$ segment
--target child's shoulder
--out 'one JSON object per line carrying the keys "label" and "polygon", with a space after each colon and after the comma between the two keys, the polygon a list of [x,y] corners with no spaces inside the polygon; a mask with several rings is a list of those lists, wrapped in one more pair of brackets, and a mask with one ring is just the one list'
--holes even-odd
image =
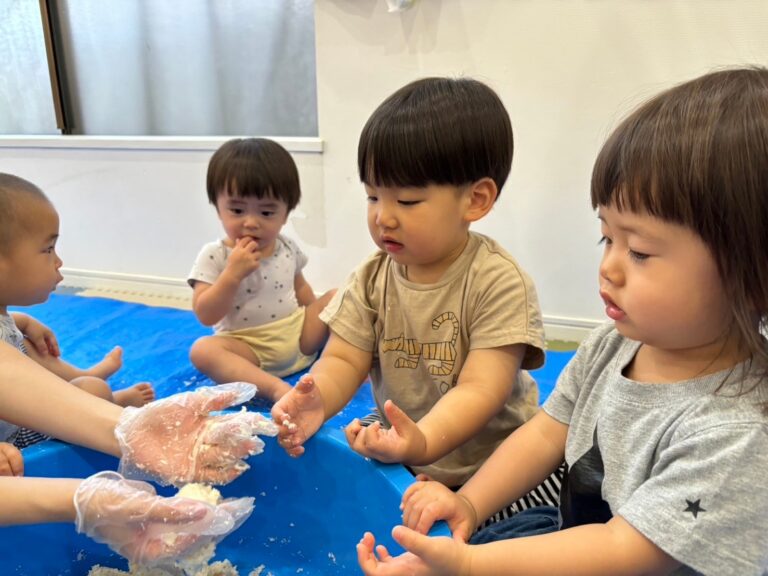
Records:
{"label": "child's shoulder", "polygon": [[486,235],[475,232],[470,232],[470,238],[467,250],[468,259],[476,266],[492,267],[497,266],[513,269],[519,273],[526,274],[515,258],[496,240]]}
{"label": "child's shoulder", "polygon": [[197,261],[206,258],[217,260],[220,259],[225,259],[227,254],[228,249],[225,243],[224,239],[219,238],[219,239],[205,243],[198,252]]}

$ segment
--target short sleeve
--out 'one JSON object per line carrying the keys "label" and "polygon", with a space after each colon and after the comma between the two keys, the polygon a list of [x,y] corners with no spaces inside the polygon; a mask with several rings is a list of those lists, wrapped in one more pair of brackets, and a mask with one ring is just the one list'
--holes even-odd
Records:
{"label": "short sleeve", "polygon": [[226,251],[221,242],[212,242],[203,246],[196,259],[188,276],[187,281],[190,286],[194,287],[196,282],[201,281],[212,285],[217,279],[223,270],[226,264]]}
{"label": "short sleeve", "polygon": [[297,242],[287,237],[281,235],[280,237],[286,245],[287,249],[294,254],[295,268],[295,275],[300,274],[308,262],[308,257],[301,249]]}
{"label": "short sleeve", "polygon": [[351,274],[343,287],[339,289],[325,309],[320,313],[320,319],[329,325],[330,330],[354,346],[368,352],[373,352],[376,345],[376,338],[375,327],[378,317],[378,308],[371,300],[371,295],[367,289],[370,279],[370,260]]}
{"label": "short sleeve", "polygon": [[714,426],[673,443],[661,453],[649,477],[616,512],[645,536],[680,562],[706,574],[762,575],[768,570],[768,428],[764,422],[738,422]]}
{"label": "short sleeve", "polygon": [[512,260],[495,253],[490,253],[483,268],[476,270],[477,279],[473,281],[474,285],[480,288],[472,300],[468,319],[469,323],[470,349],[493,348],[515,344],[527,344],[528,348],[522,364],[523,369],[534,369],[543,365],[545,344],[543,324],[537,295],[533,282]]}
{"label": "short sleeve", "polygon": [[589,386],[588,379],[595,377],[592,372],[602,373],[605,368],[603,364],[606,358],[612,358],[612,354],[605,354],[605,348],[616,349],[621,345],[621,339],[617,338],[612,323],[605,323],[592,331],[586,339],[581,343],[574,356],[568,363],[558,377],[555,388],[544,403],[542,407],[545,412],[558,421],[565,424],[570,424],[580,396],[584,387]]}

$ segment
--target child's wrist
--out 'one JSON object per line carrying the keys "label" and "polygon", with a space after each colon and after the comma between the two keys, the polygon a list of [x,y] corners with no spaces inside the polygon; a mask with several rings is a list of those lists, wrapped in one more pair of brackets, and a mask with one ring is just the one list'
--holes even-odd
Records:
{"label": "child's wrist", "polygon": [[477,512],[473,504],[467,497],[460,493],[456,493],[456,496],[462,500],[466,505],[470,512],[471,526],[470,533],[468,537],[475,531],[479,524]]}

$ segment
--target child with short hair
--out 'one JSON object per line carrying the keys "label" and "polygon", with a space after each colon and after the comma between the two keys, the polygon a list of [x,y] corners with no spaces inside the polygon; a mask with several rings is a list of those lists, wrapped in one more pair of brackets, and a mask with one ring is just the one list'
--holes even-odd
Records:
{"label": "child with short hair", "polygon": [[296,243],[281,232],[291,211],[298,205],[301,193],[297,168],[290,154],[278,143],[262,137],[229,140],[213,154],[208,167],[207,180],[208,201],[215,207],[227,237],[205,245],[200,252],[187,279],[193,290],[193,310],[203,325],[214,326],[215,335],[199,338],[191,347],[190,358],[196,368],[218,383],[241,381],[256,385],[259,395],[274,402],[292,388],[281,377],[300,371],[312,363],[327,337],[327,326],[319,320],[319,314],[334,294],[334,289],[317,298],[302,272],[308,259]]}
{"label": "child with short hair", "polygon": [[[122,364],[122,350],[118,347],[109,352],[99,363],[87,369],[80,369],[62,360],[55,336],[49,328],[28,315],[20,313],[9,313],[8,306],[25,306],[44,302],[62,279],[59,269],[63,263],[56,253],[56,244],[59,234],[59,219],[56,210],[42,191],[31,182],[10,174],[0,173],[0,339],[12,345],[58,376],[87,391],[123,406],[141,406],[154,399],[154,392],[150,383],[138,383],[126,389],[113,392],[105,379],[118,370]],[[0,420],[0,440],[9,441],[22,448],[45,437]]]}
{"label": "child with short hair", "polygon": [[[358,559],[366,575],[415,574],[768,574],[768,379],[768,345],[763,335],[768,310],[768,68],[745,68],[713,72],[660,93],[627,117],[609,137],[593,167],[591,200],[600,220],[604,252],[599,271],[600,292],[610,322],[594,331],[565,369],[542,411],[510,437],[456,495],[436,483],[420,483],[407,489],[403,499],[404,525],[393,530],[394,539],[409,552],[394,559],[367,533],[358,546]],[[465,544],[474,524],[548,475],[565,455],[569,469],[562,493],[560,530],[546,535],[474,546]],[[455,538],[429,538],[423,535],[437,519],[447,520]]]}
{"label": "child with short hair", "polygon": [[[404,463],[422,478],[430,477],[454,489],[459,488],[506,437],[538,411],[538,387],[526,370],[543,365],[545,341],[539,306],[533,281],[497,242],[469,229],[492,209],[510,171],[513,153],[512,127],[506,109],[495,91],[474,79],[428,78],[410,83],[393,94],[376,109],[363,128],[358,147],[358,171],[367,193],[369,234],[380,249],[360,265],[321,316],[331,328],[328,344],[308,374],[272,408],[273,419],[281,425],[280,444],[293,456],[302,454],[306,440],[346,405],[369,375],[381,421],[366,427],[357,419],[345,429],[349,444],[357,452],[380,461]],[[559,481],[555,476],[547,486],[501,512],[499,517],[539,504],[557,504]]]}

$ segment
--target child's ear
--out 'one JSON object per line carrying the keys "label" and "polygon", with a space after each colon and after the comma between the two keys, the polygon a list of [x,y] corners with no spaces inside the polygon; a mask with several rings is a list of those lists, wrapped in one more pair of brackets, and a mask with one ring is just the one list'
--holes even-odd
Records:
{"label": "child's ear", "polygon": [[465,215],[465,219],[469,222],[474,222],[484,217],[492,208],[498,195],[498,189],[495,182],[490,178],[483,178],[471,184],[469,195],[469,203]]}

